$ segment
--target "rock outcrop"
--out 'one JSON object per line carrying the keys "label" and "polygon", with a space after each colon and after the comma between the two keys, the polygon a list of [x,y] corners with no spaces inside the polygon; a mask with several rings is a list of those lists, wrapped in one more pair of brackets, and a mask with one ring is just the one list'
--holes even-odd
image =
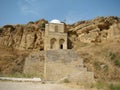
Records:
{"label": "rock outcrop", "polygon": [[108,17],[98,17],[92,20],[82,21],[76,23],[71,26],[73,27],[70,27],[69,33],[74,33],[71,36],[75,35],[74,36],[74,40],[76,40],[87,43],[96,42],[101,42],[107,39],[110,39],[117,36],[117,38],[120,34],[120,18],[112,16]]}
{"label": "rock outcrop", "polygon": [[11,47],[22,50],[31,49],[38,49],[42,50],[44,47],[44,32],[45,24],[48,23],[46,20],[42,19],[41,20],[34,22],[30,22],[26,25],[19,25],[21,24],[15,25],[7,25],[3,26],[0,30],[0,43],[1,41],[0,45],[6,46],[7,47]]}

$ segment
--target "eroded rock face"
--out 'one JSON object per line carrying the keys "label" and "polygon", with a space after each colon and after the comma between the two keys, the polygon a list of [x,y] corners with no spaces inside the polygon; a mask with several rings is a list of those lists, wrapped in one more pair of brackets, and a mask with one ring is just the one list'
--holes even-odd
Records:
{"label": "eroded rock face", "polygon": [[30,22],[26,25],[7,25],[3,26],[0,30],[0,43],[1,41],[0,45],[7,46],[7,47],[11,47],[22,50],[31,49],[38,49],[42,50],[44,47],[44,28],[46,27],[44,27],[46,23],[49,23],[46,20],[42,19],[41,20],[34,22]]}
{"label": "eroded rock face", "polygon": [[116,38],[120,38],[120,23],[116,23],[111,26],[110,27],[108,34],[108,38],[114,38],[112,39]]}
{"label": "eroded rock face", "polygon": [[104,40],[111,39],[111,38],[120,36],[120,18],[112,16],[108,17],[98,17],[92,20],[82,21],[76,23],[71,26],[73,27],[70,27],[69,32],[70,33],[74,33],[72,34],[77,36],[72,40],[76,40],[78,41],[87,43],[96,42],[100,42]]}

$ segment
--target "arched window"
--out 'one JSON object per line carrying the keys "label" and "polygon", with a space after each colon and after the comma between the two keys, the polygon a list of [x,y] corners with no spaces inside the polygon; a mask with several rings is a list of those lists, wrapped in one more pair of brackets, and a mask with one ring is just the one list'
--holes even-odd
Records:
{"label": "arched window", "polygon": [[56,24],[55,28],[55,32],[58,32],[58,26]]}
{"label": "arched window", "polygon": [[59,48],[62,49],[65,47],[63,45],[65,41],[64,39],[60,39],[59,42]]}
{"label": "arched window", "polygon": [[56,39],[54,38],[53,37],[50,41],[50,48],[53,49],[57,46],[55,45],[56,43]]}

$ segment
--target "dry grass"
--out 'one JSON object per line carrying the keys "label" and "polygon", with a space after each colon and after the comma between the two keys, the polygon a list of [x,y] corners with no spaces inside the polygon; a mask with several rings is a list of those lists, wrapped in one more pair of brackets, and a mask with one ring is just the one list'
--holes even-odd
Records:
{"label": "dry grass", "polygon": [[74,48],[79,55],[84,58],[84,63],[85,65],[88,69],[89,70],[94,72],[95,74],[95,78],[98,79],[110,81],[113,80],[113,81],[115,80],[119,81],[120,79],[120,75],[119,77],[120,73],[120,46],[119,48],[120,42],[116,40],[110,40],[100,43],[92,43],[88,44],[82,43],[83,44],[82,47],[80,42],[75,42],[75,46]]}
{"label": "dry grass", "polygon": [[3,74],[7,75],[11,74],[20,73],[22,72],[24,63],[24,59],[27,55],[27,53],[25,52],[19,51],[12,48],[1,46],[0,47],[0,75],[5,75]]}

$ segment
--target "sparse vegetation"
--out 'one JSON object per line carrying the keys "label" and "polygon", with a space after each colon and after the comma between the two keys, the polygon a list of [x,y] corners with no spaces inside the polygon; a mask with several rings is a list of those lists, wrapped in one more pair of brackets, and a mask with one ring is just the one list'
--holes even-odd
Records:
{"label": "sparse vegetation", "polygon": [[15,72],[17,73],[7,74],[0,74],[0,77],[10,77],[23,78],[29,78],[40,77],[40,78],[44,76],[41,74],[37,75],[39,74],[27,74],[21,73]]}
{"label": "sparse vegetation", "polygon": [[109,70],[109,66],[107,65],[105,65],[103,69],[104,69],[105,73],[106,72]]}
{"label": "sparse vegetation", "polygon": [[110,56],[109,54],[111,61],[113,61],[114,65],[118,67],[120,67],[120,57],[119,53],[114,53],[110,52]]}
{"label": "sparse vegetation", "polygon": [[120,90],[120,85],[119,84],[117,85],[110,84],[109,86],[109,90]]}
{"label": "sparse vegetation", "polygon": [[120,67],[120,60],[116,59],[114,62],[114,64],[118,67]]}
{"label": "sparse vegetation", "polygon": [[102,81],[98,81],[95,83],[93,83],[86,86],[89,86],[89,88],[96,88],[98,90],[120,90],[120,83],[115,84]]}
{"label": "sparse vegetation", "polygon": [[98,89],[102,89],[107,88],[107,84],[103,82],[98,81],[95,85],[96,88]]}
{"label": "sparse vegetation", "polygon": [[111,60],[115,59],[116,58],[116,54],[111,52],[109,54]]}
{"label": "sparse vegetation", "polygon": [[100,65],[100,62],[96,61],[95,60],[94,65],[96,70],[100,70],[101,69]]}
{"label": "sparse vegetation", "polygon": [[100,80],[111,81],[111,80],[115,81],[119,81],[120,79],[119,74],[120,76],[120,69],[119,71],[120,65],[120,61],[119,63],[120,57],[120,52],[119,43],[115,41],[107,41],[103,43],[99,43],[99,45],[91,44],[88,45],[84,47],[75,47],[81,57],[84,58],[84,63],[85,67],[87,67],[89,71],[94,71],[95,77],[95,78]]}
{"label": "sparse vegetation", "polygon": [[23,72],[23,69],[25,58],[28,54],[27,51],[25,53],[24,51],[22,52],[14,49],[10,47],[8,47],[0,46],[0,76],[16,76],[14,77],[21,75],[19,74]]}
{"label": "sparse vegetation", "polygon": [[71,82],[67,79],[64,79],[64,83],[69,83]]}

